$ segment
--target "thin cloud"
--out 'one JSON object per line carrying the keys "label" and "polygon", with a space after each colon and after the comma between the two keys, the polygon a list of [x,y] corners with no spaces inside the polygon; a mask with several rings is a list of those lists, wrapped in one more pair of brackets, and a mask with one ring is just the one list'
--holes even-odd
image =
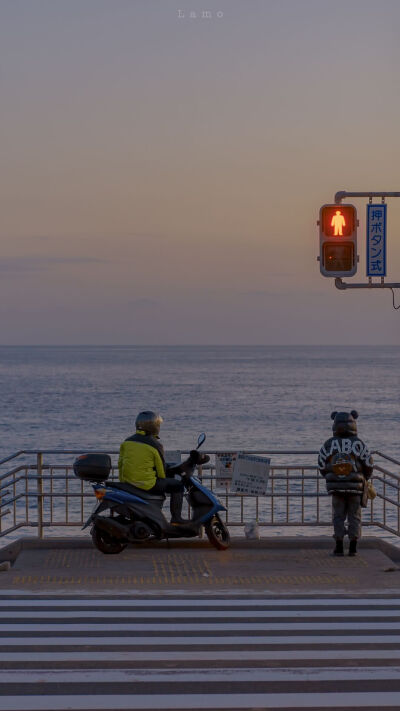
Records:
{"label": "thin cloud", "polygon": [[244,291],[236,292],[238,296],[241,296],[253,298],[261,298],[265,297],[276,296],[277,294],[286,293],[285,290],[278,289],[276,290],[262,290]]}
{"label": "thin cloud", "polygon": [[155,307],[160,308],[161,304],[162,303],[158,301],[150,298],[141,297],[143,298],[140,298],[134,299],[129,302],[130,306],[136,307],[139,308],[153,308]]}
{"label": "thin cloud", "polygon": [[37,256],[27,257],[6,257],[0,258],[0,273],[13,273],[11,274],[21,273],[34,272],[48,269],[55,265],[84,265],[94,263],[103,263],[107,261],[93,257],[55,257]]}

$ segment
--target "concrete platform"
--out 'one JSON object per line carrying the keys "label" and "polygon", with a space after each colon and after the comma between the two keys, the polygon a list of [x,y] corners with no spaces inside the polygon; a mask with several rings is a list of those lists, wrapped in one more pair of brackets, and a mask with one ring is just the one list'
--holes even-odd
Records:
{"label": "concrete platform", "polygon": [[0,573],[0,594],[62,594],[99,596],[103,595],[160,594],[231,594],[310,595],[331,594],[372,596],[397,595],[400,587],[400,550],[378,538],[364,538],[360,544],[358,557],[335,558],[331,555],[332,539],[327,537],[305,538],[283,537],[250,542],[243,538],[234,538],[230,549],[222,552],[215,550],[206,540],[186,541],[174,541],[169,546],[165,543],[149,544],[128,548],[119,555],[104,555],[93,548],[91,541],[71,538],[40,540],[33,538],[22,539],[0,551],[0,560],[11,560],[11,569]]}

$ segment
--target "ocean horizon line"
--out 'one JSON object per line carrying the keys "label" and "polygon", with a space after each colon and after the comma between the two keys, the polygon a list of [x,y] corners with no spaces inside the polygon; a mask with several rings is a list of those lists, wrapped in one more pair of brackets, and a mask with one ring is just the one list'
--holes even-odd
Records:
{"label": "ocean horizon line", "polygon": [[153,344],[100,344],[77,343],[71,344],[50,344],[46,343],[34,344],[0,344],[0,348],[83,348],[166,348],[252,348],[353,348],[400,348],[400,344],[388,343],[373,344],[367,343],[341,344],[335,343],[313,344],[304,344],[300,343],[292,344],[260,344],[256,343],[240,344],[222,344],[208,343],[210,344],[199,343]]}

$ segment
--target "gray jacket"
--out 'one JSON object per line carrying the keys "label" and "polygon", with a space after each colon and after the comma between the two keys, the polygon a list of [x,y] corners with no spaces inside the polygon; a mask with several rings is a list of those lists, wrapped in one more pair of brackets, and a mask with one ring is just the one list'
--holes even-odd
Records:
{"label": "gray jacket", "polygon": [[[325,479],[328,493],[360,494],[362,495],[364,487],[365,481],[371,477],[373,472],[373,460],[368,448],[358,436],[336,436],[327,440],[320,450],[318,460],[318,468],[320,473]],[[341,454],[352,462],[352,471],[346,475],[339,475],[334,472],[333,465]]]}

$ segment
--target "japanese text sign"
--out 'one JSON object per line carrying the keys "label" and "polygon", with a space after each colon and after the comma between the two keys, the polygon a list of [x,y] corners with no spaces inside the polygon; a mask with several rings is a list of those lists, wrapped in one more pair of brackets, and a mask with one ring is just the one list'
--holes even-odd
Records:
{"label": "japanese text sign", "polygon": [[270,467],[270,459],[253,455],[247,455],[239,453],[235,462],[231,486],[231,491],[241,494],[260,496],[266,496]]}
{"label": "japanese text sign", "polygon": [[386,220],[387,204],[367,204],[367,276],[371,277],[375,276],[380,277],[386,276]]}

